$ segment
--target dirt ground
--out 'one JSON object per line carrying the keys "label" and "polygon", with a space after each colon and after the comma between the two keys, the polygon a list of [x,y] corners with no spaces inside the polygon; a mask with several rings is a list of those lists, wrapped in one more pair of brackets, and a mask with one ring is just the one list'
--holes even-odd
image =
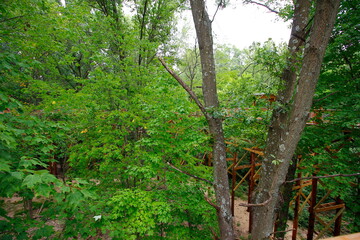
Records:
{"label": "dirt ground", "polygon": [[4,202],[4,208],[5,208],[7,212],[7,216],[13,218],[16,213],[22,211],[23,209],[23,204],[21,203],[22,199],[21,197],[13,197],[11,198],[0,198],[0,200],[3,200]]}
{"label": "dirt ground", "polygon": [[[247,207],[239,206],[240,203],[245,204],[248,202],[239,198],[235,198],[235,220],[234,222],[235,226],[236,236],[238,236],[238,239],[247,239],[249,227],[249,212],[247,212]],[[302,229],[298,229],[297,239],[301,240],[302,239],[306,239],[306,237],[307,231]],[[291,240],[292,238],[292,231],[288,231],[286,235],[285,236],[285,240]],[[288,221],[288,230],[292,229],[293,223],[292,221]]]}
{"label": "dirt ground", "polygon": [[240,203],[244,203],[243,204],[247,203],[246,201],[239,198],[238,198],[236,199],[235,200],[235,226],[236,236],[240,236],[245,237],[248,235],[249,225],[249,212],[247,212],[247,208],[242,206],[239,206]]}

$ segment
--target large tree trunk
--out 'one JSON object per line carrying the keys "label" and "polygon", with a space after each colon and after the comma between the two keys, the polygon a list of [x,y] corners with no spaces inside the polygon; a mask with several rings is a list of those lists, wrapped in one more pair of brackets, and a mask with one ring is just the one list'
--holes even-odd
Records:
{"label": "large tree trunk", "polygon": [[[252,239],[258,240],[263,239],[269,239],[273,233],[276,212],[279,202],[280,188],[284,183],[291,159],[294,153],[302,132],[305,126],[311,106],[315,89],[320,72],[322,61],[325,51],[336,17],[340,0],[317,0],[315,13],[313,23],[309,37],[306,41],[304,53],[302,61],[295,58],[289,62],[290,69],[283,72],[290,77],[285,77],[285,89],[279,93],[280,108],[274,110],[271,125],[269,129],[265,155],[261,170],[261,177],[253,198],[253,202],[260,205],[253,209],[253,217],[254,223],[252,227]],[[308,0],[300,0],[295,2],[295,9],[303,6],[305,11],[308,11]],[[296,78],[296,63],[301,63],[301,69],[298,78]],[[302,28],[294,22],[297,18],[295,11],[293,31]],[[292,31],[292,37],[297,37]],[[302,38],[293,38],[299,41]],[[302,13],[296,12],[301,15]],[[267,203],[261,206],[265,202]]]}
{"label": "large tree trunk", "polygon": [[293,180],[295,176],[297,165],[297,159],[294,157],[288,171],[286,178],[286,183],[282,186],[281,191],[280,205],[275,227],[275,239],[281,240],[284,239],[286,232],[288,218],[289,210],[290,203],[293,197],[293,193],[292,189],[294,184],[292,183],[294,182],[287,182]]}
{"label": "large tree trunk", "polygon": [[209,129],[213,139],[213,153],[214,175],[214,182],[216,201],[218,207],[217,212],[221,240],[234,240],[233,223],[230,204],[229,186],[227,172],[226,153],[222,123],[222,119],[219,118],[212,115],[211,112],[219,107],[216,84],[216,77],[213,50],[213,43],[211,26],[211,22],[205,8],[205,4],[203,0],[190,0],[191,8],[199,46],[202,70],[203,88],[204,101],[208,114],[205,114],[209,125]]}

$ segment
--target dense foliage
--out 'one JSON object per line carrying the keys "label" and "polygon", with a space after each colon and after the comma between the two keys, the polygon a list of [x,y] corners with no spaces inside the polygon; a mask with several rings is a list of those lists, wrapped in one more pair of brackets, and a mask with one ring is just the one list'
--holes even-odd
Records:
{"label": "dense foliage", "polygon": [[[181,0],[68,0],[64,6],[57,1],[17,0],[4,0],[0,4],[0,239],[39,239],[45,237],[56,239],[78,238],[151,239],[212,239],[217,232],[216,211],[206,200],[212,199],[213,189],[205,183],[174,170],[167,163],[177,166],[189,173],[212,181],[211,167],[203,164],[211,151],[211,144],[205,120],[183,90],[164,70],[157,61],[156,54],[162,55],[182,72],[181,76],[200,95],[200,67],[196,47],[179,50],[180,43],[174,40],[176,16],[185,3]],[[316,124],[307,128],[298,152],[307,157],[305,164],[326,166],[320,174],[353,173],[359,162],[359,128],[358,124],[359,100],[359,50],[358,15],[354,1],[344,1],[326,58],[313,110],[325,116]],[[254,43],[249,49],[240,50],[230,46],[217,46],[215,51],[219,94],[223,106],[212,113],[224,117],[225,138],[233,143],[231,151],[244,152],[243,147],[264,147],[271,109],[275,103],[265,99],[278,91],[279,75],[285,63],[286,55],[285,47],[269,41],[263,44]],[[349,205],[349,218],[353,223],[353,229],[359,231],[358,178],[339,179],[330,183],[335,198],[339,194]],[[9,210],[9,198],[20,199],[25,211]]]}

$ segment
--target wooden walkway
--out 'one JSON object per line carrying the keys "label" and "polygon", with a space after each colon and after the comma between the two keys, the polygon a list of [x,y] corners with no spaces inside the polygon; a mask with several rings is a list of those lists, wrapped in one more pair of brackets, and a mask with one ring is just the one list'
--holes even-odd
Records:
{"label": "wooden walkway", "polygon": [[353,234],[340,236],[334,237],[323,239],[321,240],[360,240],[360,233],[355,233]]}

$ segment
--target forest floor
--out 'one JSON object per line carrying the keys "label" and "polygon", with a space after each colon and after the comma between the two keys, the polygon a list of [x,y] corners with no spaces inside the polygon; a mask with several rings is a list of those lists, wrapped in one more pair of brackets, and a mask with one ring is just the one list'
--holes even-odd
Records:
{"label": "forest floor", "polygon": [[[247,201],[243,200],[239,198],[235,198],[235,226],[236,236],[242,237],[238,239],[247,239],[247,238],[249,234],[249,212],[247,211],[247,207],[239,206],[239,204],[247,204]],[[285,236],[285,240],[291,240],[292,238],[292,231],[288,231],[292,229],[293,223],[292,221],[288,221],[288,225],[287,232]],[[299,227],[298,232],[297,239],[306,239],[307,231],[306,229],[300,229]]]}
{"label": "forest floor", "polygon": [[[239,198],[235,198],[235,226],[236,236],[238,236],[238,239],[248,239],[249,221],[249,212],[247,211],[247,207],[240,206],[239,204],[245,204],[248,202]],[[4,206],[7,211],[7,215],[10,217],[14,217],[14,215],[20,212],[24,211],[24,207],[22,203],[22,198],[18,197],[11,198],[1,198],[0,200],[4,200]],[[50,221],[46,224],[53,226],[55,231],[61,231],[62,227],[60,223],[55,220]],[[300,228],[298,234],[297,239],[306,239],[306,230]],[[292,232],[288,231],[285,237],[285,240],[291,240],[291,236]],[[40,212],[38,210],[34,212],[34,217],[38,217]],[[292,221],[288,221],[288,228],[291,229],[292,225]]]}

